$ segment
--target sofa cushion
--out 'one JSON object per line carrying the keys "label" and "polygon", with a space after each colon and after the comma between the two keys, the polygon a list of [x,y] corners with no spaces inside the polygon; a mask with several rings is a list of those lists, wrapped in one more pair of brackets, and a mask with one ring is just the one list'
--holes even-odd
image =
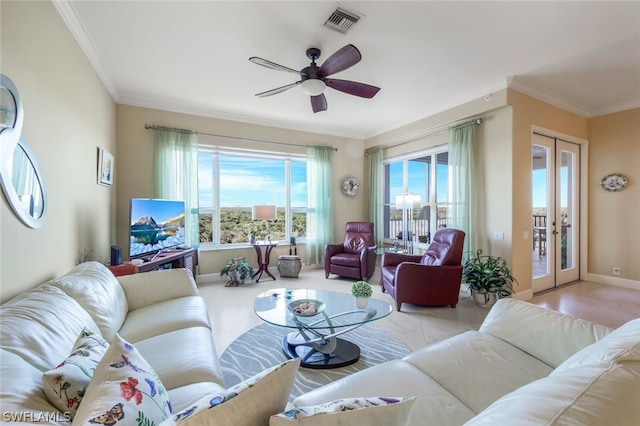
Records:
{"label": "sofa cushion", "polygon": [[86,311],[72,298],[58,288],[48,285],[42,285],[31,291],[26,292],[0,306],[0,346],[7,351],[17,354],[26,362],[40,370],[40,374],[59,364],[69,356],[78,337],[85,326],[94,330],[98,329],[97,325]]}
{"label": "sofa cushion", "polygon": [[69,412],[71,417],[73,418],[90,382],[96,367],[103,357],[109,346],[99,334],[85,328],[79,337],[70,356],[55,368],[44,373],[42,379],[44,392],[52,403],[62,412]]}
{"label": "sofa cushion", "polygon": [[98,262],[86,262],[77,266],[63,276],[53,279],[48,283],[61,289],[79,303],[91,316],[99,328],[100,332],[107,342],[111,341],[117,331],[121,328],[128,311],[127,299],[120,283],[107,267]]}
{"label": "sofa cushion", "polygon": [[164,301],[187,296],[195,296],[199,294],[197,287],[190,270],[182,268],[171,269],[146,272],[142,274],[138,274],[126,275],[117,277],[126,295],[130,312],[136,310],[142,307],[158,303]]}
{"label": "sofa cushion", "polygon": [[211,330],[204,327],[192,327],[182,330],[178,330],[135,342],[136,347],[158,374],[167,389],[171,389],[203,381],[224,384]]}
{"label": "sofa cushion", "polygon": [[402,426],[407,425],[416,399],[412,398],[396,398],[381,397],[377,398],[352,398],[338,400],[315,406],[297,408],[272,416],[269,422],[269,426],[283,426],[296,425],[319,426],[329,425],[338,426],[364,425],[371,426]]}
{"label": "sofa cushion", "polygon": [[412,364],[429,376],[475,413],[479,413],[500,397],[516,389],[533,381],[547,376],[553,370],[548,365],[513,346],[495,337],[475,331],[469,331],[420,349],[402,359]]}
{"label": "sofa cushion", "polygon": [[192,327],[204,327],[211,328],[207,308],[204,299],[198,296],[190,296],[173,299],[146,306],[129,312],[118,333],[127,340],[134,343],[144,339],[180,329]]}
{"label": "sofa cushion", "polygon": [[575,353],[589,345],[598,341],[611,332],[609,328],[588,322],[559,312],[526,302],[510,298],[505,298],[498,301],[492,308],[480,327],[479,331],[499,338],[555,368]]}
{"label": "sofa cushion", "polygon": [[167,392],[158,376],[140,354],[135,347],[116,334],[109,348],[98,365],[81,404],[73,420],[73,424],[84,425],[91,423],[112,424],[122,420],[124,424],[159,424],[173,413]]}
{"label": "sofa cushion", "polygon": [[284,363],[267,369],[228,389],[213,393],[194,401],[189,408],[177,413],[161,425],[165,426],[176,425],[210,425],[221,426],[252,425],[267,425],[271,416],[284,410],[300,363],[300,358],[294,358]]}
{"label": "sofa cushion", "polygon": [[[60,424],[69,425],[70,415],[59,411],[49,400],[43,391],[42,382],[42,371],[26,362],[19,355],[0,349],[0,403],[2,415],[0,422],[9,421],[21,421],[26,422],[42,416],[49,416],[48,424]],[[32,419],[23,418],[26,412],[31,415]]]}
{"label": "sofa cushion", "polygon": [[640,318],[628,322],[612,332],[596,343],[586,347],[572,356],[555,369],[552,374],[557,374],[565,370],[581,366],[599,363],[608,364],[614,362],[633,361],[640,362]]}
{"label": "sofa cushion", "polygon": [[591,365],[568,369],[520,388],[496,401],[476,417],[465,424],[467,426],[516,424],[520,426],[532,425],[597,425],[636,426],[640,417],[640,362],[626,362],[619,364],[611,364],[606,367]]}
{"label": "sofa cushion", "polygon": [[376,397],[382,395],[393,395],[397,397],[417,397],[409,424],[446,426],[451,425],[460,425],[472,418],[476,414],[435,381],[409,362],[398,360],[392,360],[363,370],[340,379],[297,397],[293,402],[294,407],[299,407],[317,405],[339,399],[362,397]]}

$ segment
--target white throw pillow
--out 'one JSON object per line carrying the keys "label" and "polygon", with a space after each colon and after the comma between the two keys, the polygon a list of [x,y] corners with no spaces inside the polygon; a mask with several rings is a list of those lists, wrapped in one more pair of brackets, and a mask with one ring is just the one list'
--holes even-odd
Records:
{"label": "white throw pillow", "polygon": [[181,425],[202,425],[229,426],[248,425],[255,426],[268,424],[270,416],[279,413],[285,409],[295,377],[300,364],[300,359],[296,358],[287,361],[282,364],[269,368],[228,389],[216,392],[200,399],[186,409],[176,414],[162,424],[162,426]]}
{"label": "white throw pillow", "polygon": [[112,343],[97,367],[84,397],[73,420],[73,424],[84,425],[91,423],[104,424],[113,424],[122,420],[122,424],[159,424],[173,413],[168,394],[156,373],[140,354],[135,347],[116,334]]}
{"label": "white throw pillow", "polygon": [[407,425],[414,405],[416,401],[415,397],[408,398],[402,397],[370,397],[368,398],[352,398],[342,399],[314,406],[300,407],[272,416],[269,423],[270,426],[288,426],[292,425],[321,426],[327,425],[336,426],[351,426],[356,425],[379,426],[402,426]]}
{"label": "white throw pillow", "polygon": [[100,335],[84,328],[73,347],[73,351],[68,358],[56,367],[44,373],[42,377],[44,391],[51,403],[63,412],[68,412],[71,418],[73,418],[90,382],[96,368],[103,357],[109,346]]}

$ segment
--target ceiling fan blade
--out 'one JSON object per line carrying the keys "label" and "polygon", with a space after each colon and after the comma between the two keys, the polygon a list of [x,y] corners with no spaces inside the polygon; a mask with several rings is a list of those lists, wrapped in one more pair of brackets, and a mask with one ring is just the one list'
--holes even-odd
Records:
{"label": "ceiling fan blade", "polygon": [[361,55],[358,49],[354,45],[350,44],[340,49],[326,59],[319,70],[320,74],[325,77],[344,70],[358,63],[361,59]]}
{"label": "ceiling fan blade", "polygon": [[249,60],[254,63],[271,69],[289,72],[294,74],[301,75],[301,73],[299,70],[295,70],[291,68],[275,63],[259,57],[250,57]]}
{"label": "ceiling fan blade", "polygon": [[363,83],[345,80],[331,79],[325,79],[325,84],[333,89],[341,91],[348,94],[365,98],[371,98],[375,96],[381,88]]}
{"label": "ceiling fan blade", "polygon": [[302,81],[298,81],[298,82],[293,83],[263,92],[257,94],[254,96],[265,97],[277,94],[285,91],[298,85],[302,83]]}
{"label": "ceiling fan blade", "polygon": [[327,104],[326,97],[323,95],[325,94],[321,94],[317,96],[312,96],[310,97],[311,101],[311,105],[314,113],[327,110]]}

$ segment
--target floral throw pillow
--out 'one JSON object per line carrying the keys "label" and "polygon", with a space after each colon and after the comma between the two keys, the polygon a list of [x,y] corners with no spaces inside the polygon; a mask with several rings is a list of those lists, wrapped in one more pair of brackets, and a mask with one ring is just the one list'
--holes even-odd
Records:
{"label": "floral throw pillow", "polygon": [[300,407],[272,416],[269,422],[269,426],[281,426],[302,425],[311,426],[315,425],[350,426],[354,425],[383,426],[393,425],[398,426],[407,425],[416,399],[415,397],[408,398],[402,397],[370,397],[366,398],[355,398],[341,399],[314,406]]}
{"label": "floral throw pillow", "polygon": [[98,334],[84,328],[74,345],[73,351],[66,360],[54,368],[44,373],[42,378],[44,391],[51,403],[63,412],[67,412],[73,418],[84,395],[96,368],[109,346],[105,340]]}
{"label": "floral throw pillow", "polygon": [[300,363],[300,358],[295,358],[265,370],[230,388],[216,392],[198,400],[188,408],[168,419],[160,426],[167,426],[178,425],[182,426],[191,425],[231,426],[244,425],[267,425],[271,416],[284,410]]}
{"label": "floral throw pillow", "polygon": [[109,348],[98,365],[84,397],[73,420],[73,425],[100,424],[114,425],[118,423],[122,425],[135,424],[149,426],[157,425],[170,416],[173,412],[167,392],[155,371],[151,367],[134,346],[127,342],[116,334]]}

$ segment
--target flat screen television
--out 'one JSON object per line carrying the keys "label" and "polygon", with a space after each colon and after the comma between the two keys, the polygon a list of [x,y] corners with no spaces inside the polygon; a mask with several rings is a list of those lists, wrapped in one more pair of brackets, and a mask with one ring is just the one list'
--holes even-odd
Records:
{"label": "flat screen television", "polygon": [[130,258],[140,257],[172,247],[184,245],[185,241],[185,201],[173,200],[132,198],[130,205],[130,247],[129,252]]}

